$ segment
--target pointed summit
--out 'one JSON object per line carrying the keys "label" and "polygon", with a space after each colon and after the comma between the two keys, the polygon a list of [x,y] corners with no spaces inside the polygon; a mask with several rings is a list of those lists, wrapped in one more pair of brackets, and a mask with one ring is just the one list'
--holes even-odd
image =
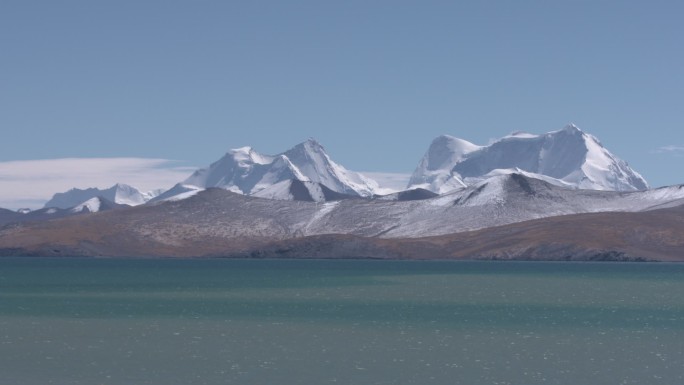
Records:
{"label": "pointed summit", "polygon": [[316,154],[326,154],[324,147],[317,141],[313,138],[309,138],[309,139],[296,145],[284,153],[282,153],[291,157],[299,157],[303,156],[314,157],[319,156]]}
{"label": "pointed summit", "polygon": [[583,133],[583,131],[573,123],[570,123],[566,125],[561,131],[572,132],[578,132]]}
{"label": "pointed summit", "polygon": [[304,145],[313,148],[323,148],[323,147],[315,138],[311,137],[309,137],[306,141],[301,143],[301,145]]}

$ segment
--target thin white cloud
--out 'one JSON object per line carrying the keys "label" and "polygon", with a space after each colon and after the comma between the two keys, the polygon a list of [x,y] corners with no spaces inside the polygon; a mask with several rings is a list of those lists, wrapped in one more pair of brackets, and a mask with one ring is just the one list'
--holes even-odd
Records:
{"label": "thin white cloud", "polygon": [[[41,208],[56,192],[63,192],[73,188],[84,188],[96,187],[102,189],[110,187],[116,183],[125,183],[137,188],[143,192],[161,188],[168,188],[188,177],[197,168],[181,165],[176,161],[165,159],[141,158],[65,158],[61,159],[52,159],[17,161],[0,162],[0,208],[16,209],[26,207],[34,209]],[[405,189],[411,175],[407,173],[361,172],[365,175],[375,180],[389,193]]]}
{"label": "thin white cloud", "polygon": [[667,146],[663,146],[656,149],[655,153],[657,153],[664,154],[662,153],[679,154],[684,153],[684,146],[679,146],[669,145]]}
{"label": "thin white cloud", "polygon": [[365,171],[360,173],[372,179],[376,180],[381,187],[387,190],[387,194],[388,193],[404,190],[406,187],[410,178],[411,174],[405,173],[397,173],[375,172],[365,172]]}
{"label": "thin white cloud", "polygon": [[196,168],[180,165],[179,162],[165,159],[139,158],[66,158],[62,159],[33,160],[0,162],[0,207],[14,209],[22,207],[39,208],[55,193],[75,188],[107,188],[117,183],[125,183],[137,188],[144,192],[160,188],[168,188],[189,176]]}

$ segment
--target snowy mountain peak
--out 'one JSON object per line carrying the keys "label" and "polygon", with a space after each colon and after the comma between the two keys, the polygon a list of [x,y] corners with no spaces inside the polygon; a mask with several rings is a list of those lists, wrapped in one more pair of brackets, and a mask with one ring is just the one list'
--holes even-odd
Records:
{"label": "snowy mountain peak", "polygon": [[299,157],[304,156],[313,157],[325,155],[327,156],[325,150],[321,144],[315,140],[310,138],[304,142],[298,144],[288,150],[283,154],[287,155],[291,157]]}
{"label": "snowy mountain peak", "polygon": [[245,194],[250,195],[286,180],[294,179],[299,181],[319,183],[336,192],[351,195],[370,196],[379,188],[376,182],[360,174],[348,170],[333,161],[328,155],[322,145],[313,138],[309,139],[282,153],[273,156],[260,154],[249,147],[231,150],[222,158],[208,167],[197,171],[182,183],[186,185],[193,185],[201,188],[218,187]]}
{"label": "snowy mountain peak", "polygon": [[428,153],[430,164],[427,166],[431,169],[435,169],[443,166],[445,162],[449,162],[453,160],[457,160],[463,157],[464,155],[474,151],[480,149],[481,147],[462,139],[447,135],[442,135],[433,140],[430,146]]}
{"label": "snowy mountain peak", "polygon": [[[562,129],[539,135],[515,133],[500,139],[488,146],[481,147],[473,145],[472,150],[452,149],[447,146],[442,146],[436,149],[432,146],[412,176],[409,187],[423,187],[435,192],[441,193],[460,188],[453,180],[459,180],[467,185],[483,180],[494,175],[510,173],[510,170],[517,170],[528,176],[536,176],[556,185],[584,189],[626,191],[643,190],[648,188],[646,181],[626,163],[612,154],[593,136],[585,133],[572,123]],[[430,157],[448,161],[430,163]],[[433,141],[433,145],[444,140],[442,136]]]}
{"label": "snowy mountain peak", "polygon": [[90,188],[86,189],[80,189],[74,188],[66,192],[54,194],[52,198],[46,203],[44,207],[53,207],[65,209],[71,208],[91,199],[97,197],[101,197],[117,204],[124,204],[132,206],[143,204],[153,197],[150,193],[143,193],[131,186],[122,183],[118,183],[107,189]]}
{"label": "snowy mountain peak", "polygon": [[479,150],[481,147],[462,139],[447,135],[441,135],[433,140],[429,148],[411,177],[408,187],[409,189],[422,188],[439,194],[465,187],[465,184],[458,175],[454,175],[450,170],[469,153]]}
{"label": "snowy mountain peak", "polygon": [[271,163],[273,159],[269,156],[263,155],[257,152],[250,146],[243,147],[229,150],[226,156],[229,156],[241,163],[246,164],[252,163],[257,164],[266,164]]}
{"label": "snowy mountain peak", "polygon": [[576,132],[583,133],[583,131],[577,126],[573,123],[570,123],[566,125],[561,131],[572,132]]}
{"label": "snowy mountain peak", "polygon": [[310,148],[317,148],[322,149],[323,147],[315,138],[311,137],[310,136],[307,140],[299,144]]}
{"label": "snowy mountain peak", "polygon": [[292,159],[296,163],[307,160],[320,163],[332,162],[331,161],[324,148],[319,142],[312,138],[310,138],[303,142],[298,144],[293,147],[282,154],[287,156]]}

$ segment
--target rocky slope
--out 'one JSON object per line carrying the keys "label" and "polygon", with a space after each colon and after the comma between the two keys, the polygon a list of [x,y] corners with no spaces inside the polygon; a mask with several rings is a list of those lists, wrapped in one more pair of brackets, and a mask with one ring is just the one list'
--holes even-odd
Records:
{"label": "rocky slope", "polygon": [[436,237],[391,239],[368,238],[345,235],[323,235],[271,242],[251,249],[213,254],[217,256],[252,258],[363,258],[386,259],[459,259],[562,261],[651,261],[684,262],[684,206],[637,213],[603,213],[581,214],[547,218],[473,231]]}

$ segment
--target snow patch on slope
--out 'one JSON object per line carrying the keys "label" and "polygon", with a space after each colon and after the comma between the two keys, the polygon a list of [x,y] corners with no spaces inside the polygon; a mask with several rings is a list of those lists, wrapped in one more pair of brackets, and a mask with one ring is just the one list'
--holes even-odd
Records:
{"label": "snow patch on slope", "polygon": [[292,180],[286,180],[274,184],[255,193],[251,196],[268,199],[283,200],[294,200],[294,196],[291,192]]}
{"label": "snow patch on slope", "polygon": [[71,208],[70,211],[74,213],[79,213],[85,211],[92,213],[99,212],[102,203],[100,197],[94,197]]}
{"label": "snow patch on slope", "polygon": [[340,201],[333,202],[328,202],[317,206],[317,210],[316,211],[306,225],[304,229],[305,233],[309,233],[311,228],[317,228],[322,220],[327,217],[335,208],[339,206]]}
{"label": "snow patch on slope", "polygon": [[280,200],[291,200],[317,202],[335,201],[355,197],[332,191],[320,183],[308,181],[302,181],[295,179],[282,181],[252,194],[252,196],[262,198]]}

